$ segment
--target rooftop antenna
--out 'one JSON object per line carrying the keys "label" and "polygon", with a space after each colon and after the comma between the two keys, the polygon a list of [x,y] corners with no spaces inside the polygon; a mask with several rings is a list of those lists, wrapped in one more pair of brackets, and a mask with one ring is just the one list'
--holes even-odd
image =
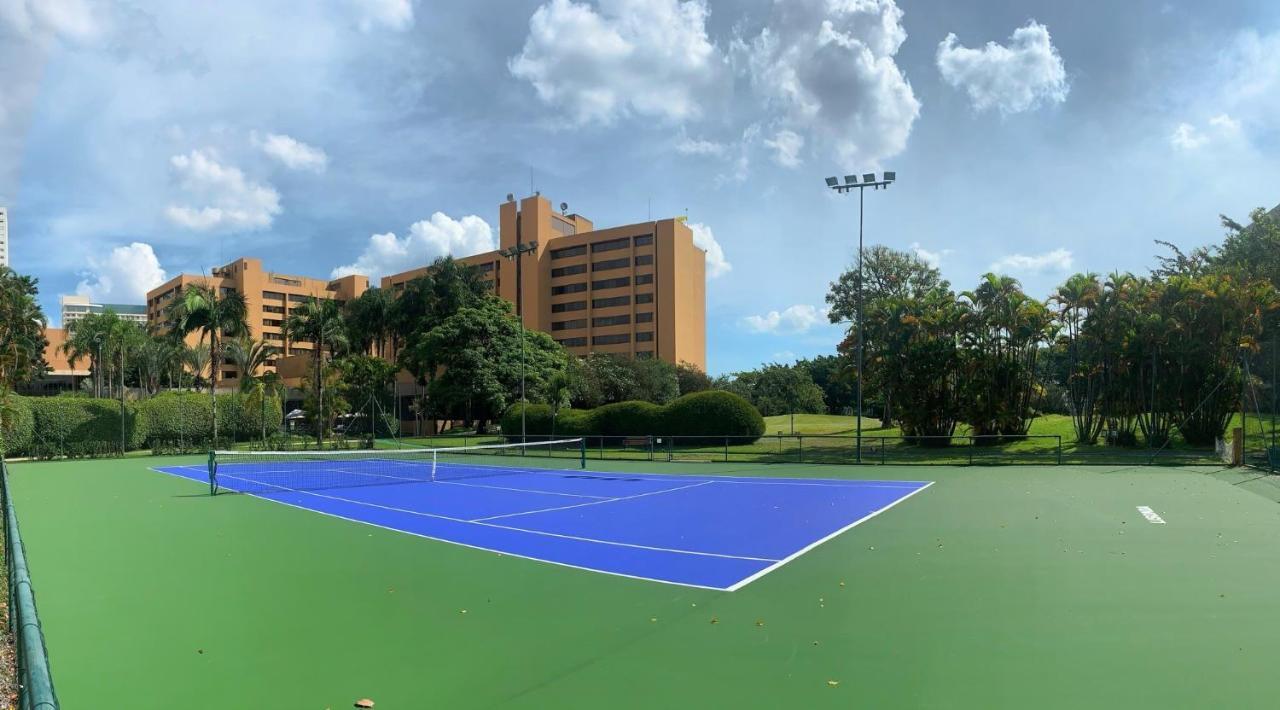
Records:
{"label": "rooftop antenna", "polygon": [[566,214],[567,216],[568,206],[567,202],[561,202],[560,207],[562,214]]}

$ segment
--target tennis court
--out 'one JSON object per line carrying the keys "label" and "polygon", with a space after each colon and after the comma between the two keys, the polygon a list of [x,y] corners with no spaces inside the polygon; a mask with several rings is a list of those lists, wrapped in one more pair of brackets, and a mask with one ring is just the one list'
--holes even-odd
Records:
{"label": "tennis court", "polygon": [[[705,477],[651,473],[613,473],[588,470],[573,456],[554,457],[547,443],[457,449],[444,461],[436,451],[343,451],[312,454],[221,452],[216,479],[221,491],[242,493],[348,520],[419,536],[560,565],[652,581],[734,591],[789,562],[814,547],[928,488],[929,482],[881,480],[848,481],[808,478]],[[207,465],[161,467],[156,470],[202,481],[209,480]],[[501,456],[501,463],[476,463],[478,456]],[[578,447],[581,440],[564,440],[551,445]]]}
{"label": "tennis court", "polygon": [[[210,495],[206,461],[199,456],[19,463],[11,466],[11,481],[58,690],[65,707],[212,708],[232,707],[341,708],[367,696],[382,708],[925,707],[945,708],[1272,707],[1280,686],[1272,671],[1280,650],[1276,540],[1280,539],[1280,489],[1271,477],[1213,469],[1114,466],[878,467],[590,461],[585,471],[572,459],[479,455],[435,464],[410,466],[414,483],[350,485],[386,462],[268,467],[226,459],[219,466],[220,485],[234,491],[232,477],[262,467],[239,484],[253,492]],[[547,536],[429,518],[440,540],[327,515],[318,502],[283,504],[265,490],[286,480],[315,493],[371,502],[412,499],[413,510],[469,519],[514,513],[520,529],[779,560],[874,510],[903,501],[731,592],[746,570],[714,578],[700,555],[689,569],[711,588],[669,583],[677,564],[662,556],[637,579],[619,576],[628,547],[590,543],[598,569],[570,568]],[[526,513],[549,495],[556,507],[630,495],[655,494],[541,514]],[[456,544],[454,528],[484,532],[486,550]],[[933,483],[917,492],[879,488],[886,480]],[[629,520],[659,531],[627,538]],[[439,508],[425,498],[458,498]]]}

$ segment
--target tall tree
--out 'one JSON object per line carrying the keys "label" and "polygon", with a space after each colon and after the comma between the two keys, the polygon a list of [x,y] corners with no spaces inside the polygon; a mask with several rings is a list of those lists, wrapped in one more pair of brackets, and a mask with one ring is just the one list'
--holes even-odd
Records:
{"label": "tall tree", "polygon": [[43,375],[47,368],[44,358],[44,350],[47,344],[44,334],[47,321],[36,299],[38,292],[38,282],[34,277],[19,275],[7,266],[0,266],[0,388],[9,389]]}
{"label": "tall tree", "polygon": [[[313,394],[317,399],[317,405],[321,415],[318,420],[321,424],[329,420],[324,415],[325,410],[326,368],[326,353],[330,358],[348,348],[347,332],[337,303],[330,299],[312,298],[293,307],[283,325],[284,335],[292,342],[302,341],[311,343],[311,369]],[[318,426],[315,434],[318,448],[323,446],[324,426]]]}
{"label": "tall tree", "polygon": [[283,382],[275,371],[264,371],[269,362],[279,354],[277,348],[260,340],[256,340],[247,334],[228,343],[226,347],[228,359],[236,365],[240,372],[239,391],[247,396],[246,404],[250,406],[257,405],[260,413],[261,438],[264,443],[267,438],[267,402],[273,397],[279,398],[284,390]]}
{"label": "tall tree", "polygon": [[344,320],[346,324],[348,341],[353,351],[374,354],[383,358],[394,345],[388,342],[392,336],[394,301],[387,290],[379,288],[371,288],[356,298],[347,302],[344,308]]}
{"label": "tall tree", "polygon": [[209,394],[211,403],[213,440],[216,444],[218,438],[217,400],[215,390],[222,358],[222,338],[227,337],[237,337],[247,331],[247,308],[244,295],[233,290],[220,290],[213,287],[197,284],[189,284],[169,306],[168,315],[176,331],[184,336],[197,331],[201,343],[208,342],[210,374],[209,379]]}
{"label": "tall tree", "polygon": [[1093,445],[1103,427],[1098,405],[1101,389],[1095,339],[1086,336],[1085,326],[1090,314],[1096,307],[1102,295],[1102,287],[1095,273],[1079,273],[1072,276],[1058,288],[1051,298],[1059,307],[1057,317],[1060,326],[1059,343],[1066,351],[1068,363],[1066,386],[1077,443]]}

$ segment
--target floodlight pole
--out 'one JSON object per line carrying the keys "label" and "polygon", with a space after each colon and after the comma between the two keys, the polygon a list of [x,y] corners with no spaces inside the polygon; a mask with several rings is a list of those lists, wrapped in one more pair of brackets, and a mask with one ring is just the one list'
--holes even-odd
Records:
{"label": "floodlight pole", "polygon": [[859,194],[858,271],[858,284],[856,308],[857,327],[856,376],[856,409],[857,413],[856,430],[856,463],[862,464],[863,375],[864,363],[864,336],[865,330],[863,313],[864,299],[863,245],[864,209],[864,191],[868,186],[875,189],[886,188],[896,180],[896,172],[885,172],[882,180],[877,180],[875,174],[863,174],[863,182],[858,182],[856,175],[845,175],[845,184],[840,184],[836,178],[826,178],[826,185],[840,194],[844,194],[856,188]]}
{"label": "floodlight pole", "polygon": [[527,439],[526,412],[527,407],[526,392],[526,383],[525,337],[524,332],[522,306],[522,255],[535,252],[537,248],[537,241],[528,243],[518,243],[514,246],[500,251],[500,255],[515,262],[516,268],[516,313],[519,324],[519,333],[521,353],[521,380],[520,387],[521,409],[521,443],[525,443]]}

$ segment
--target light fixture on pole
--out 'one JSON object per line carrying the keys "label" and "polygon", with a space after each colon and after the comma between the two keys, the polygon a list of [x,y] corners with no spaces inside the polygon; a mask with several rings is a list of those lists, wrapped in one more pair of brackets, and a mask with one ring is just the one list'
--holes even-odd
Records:
{"label": "light fixture on pole", "polygon": [[861,183],[856,175],[844,175],[844,185],[835,177],[827,177],[825,181],[828,188],[842,194],[857,190],[859,194],[858,272],[858,282],[856,316],[857,324],[856,383],[856,406],[857,412],[856,435],[856,463],[862,463],[863,376],[864,346],[863,292],[864,288],[863,261],[863,194],[866,188],[870,187],[877,190],[882,187],[886,188],[896,180],[896,172],[886,171],[878,181],[875,173],[863,174]]}
{"label": "light fixture on pole", "polygon": [[520,328],[521,366],[521,382],[520,387],[521,409],[521,442],[525,444],[527,435],[526,414],[527,402],[525,396],[525,343],[522,308],[522,255],[536,252],[538,245],[536,241],[526,243],[517,243],[512,247],[498,251],[500,255],[515,262],[516,268],[516,313]]}

